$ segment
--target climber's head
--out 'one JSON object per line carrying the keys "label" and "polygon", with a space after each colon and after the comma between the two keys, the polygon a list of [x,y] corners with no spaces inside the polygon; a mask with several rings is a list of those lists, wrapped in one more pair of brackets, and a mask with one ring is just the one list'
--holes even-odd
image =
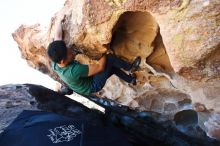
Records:
{"label": "climber's head", "polygon": [[60,64],[67,64],[71,61],[73,60],[73,54],[71,50],[67,48],[64,41],[60,40],[56,40],[49,44],[47,51],[47,53],[50,59],[54,62]]}

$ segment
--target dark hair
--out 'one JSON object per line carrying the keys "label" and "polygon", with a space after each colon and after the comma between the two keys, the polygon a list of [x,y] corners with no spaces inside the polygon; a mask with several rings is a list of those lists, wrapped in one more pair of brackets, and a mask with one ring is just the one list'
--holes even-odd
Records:
{"label": "dark hair", "polygon": [[60,63],[61,60],[66,58],[67,54],[67,48],[64,41],[62,40],[56,40],[49,44],[47,51],[47,53],[49,57],[52,61],[56,63]]}

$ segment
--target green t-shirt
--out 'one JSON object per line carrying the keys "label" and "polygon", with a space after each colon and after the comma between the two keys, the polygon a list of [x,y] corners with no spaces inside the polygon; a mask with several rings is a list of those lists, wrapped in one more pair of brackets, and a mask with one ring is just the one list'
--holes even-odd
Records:
{"label": "green t-shirt", "polygon": [[80,94],[87,95],[88,95],[91,93],[92,81],[92,77],[88,77],[88,74],[89,70],[88,65],[81,64],[76,61],[73,61],[72,63],[62,68],[57,65],[57,63],[52,63],[52,68],[59,76],[71,89]]}

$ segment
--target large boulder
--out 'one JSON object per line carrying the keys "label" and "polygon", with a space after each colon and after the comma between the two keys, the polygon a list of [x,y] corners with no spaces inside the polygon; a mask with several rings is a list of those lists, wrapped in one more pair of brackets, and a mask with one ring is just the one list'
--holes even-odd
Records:
{"label": "large boulder", "polygon": [[26,59],[29,65],[38,70],[49,75],[57,81],[62,82],[56,74],[52,70],[50,66],[50,62],[46,54],[46,49],[49,43],[53,40],[54,32],[54,21],[60,15],[66,15],[63,26],[64,30],[64,39],[67,46],[82,53],[76,57],[81,63],[89,63],[91,59],[98,59],[101,55],[107,51],[112,51],[119,57],[131,63],[136,56],[141,56],[142,60],[141,69],[136,72],[139,81],[137,86],[131,86],[113,76],[107,83],[103,90],[99,93],[100,98],[105,97],[116,101],[121,104],[144,111],[148,110],[158,112],[166,115],[168,119],[173,117],[174,114],[184,109],[189,109],[193,108],[201,113],[200,124],[210,137],[220,138],[219,130],[220,128],[219,118],[220,110],[220,50],[220,0],[214,0],[154,0],[67,0],[64,5],[63,9],[56,13],[47,28],[37,24],[30,26],[20,26],[13,34],[13,38],[18,44],[23,58]]}

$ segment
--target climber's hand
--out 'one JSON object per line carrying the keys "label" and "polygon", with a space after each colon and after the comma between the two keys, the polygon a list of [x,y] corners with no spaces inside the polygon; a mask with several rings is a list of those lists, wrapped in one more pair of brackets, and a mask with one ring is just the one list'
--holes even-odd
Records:
{"label": "climber's hand", "polygon": [[63,23],[66,17],[65,13],[64,15],[53,16],[51,19],[52,24],[54,24],[56,22],[57,23],[61,23],[59,22]]}
{"label": "climber's hand", "polygon": [[62,15],[58,16],[57,21],[63,23],[66,17],[65,13],[64,15]]}

